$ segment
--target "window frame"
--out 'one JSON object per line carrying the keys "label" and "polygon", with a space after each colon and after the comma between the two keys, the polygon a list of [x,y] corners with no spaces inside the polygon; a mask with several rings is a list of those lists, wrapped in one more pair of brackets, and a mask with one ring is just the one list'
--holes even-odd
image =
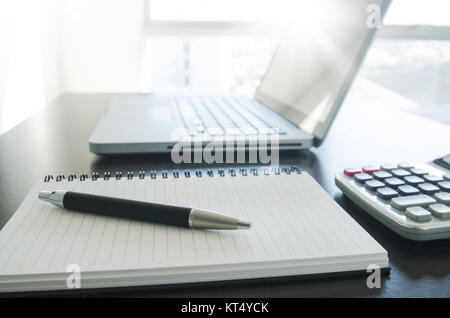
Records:
{"label": "window frame", "polygon": [[158,21],[152,20],[150,14],[151,0],[144,0],[144,34],[151,36],[218,36],[222,35],[245,36],[264,36],[280,29],[279,25],[272,23],[257,22],[237,21],[186,21],[182,20],[164,21]]}
{"label": "window frame", "polygon": [[[235,21],[185,21],[181,20],[165,21],[156,21],[151,19],[150,10],[152,0],[144,0],[144,34],[148,36],[224,36],[265,36],[281,30],[281,26],[274,23]],[[450,26],[418,25],[405,25],[383,24],[377,34],[377,38],[388,39],[421,40],[450,40]]]}
{"label": "window frame", "polygon": [[377,38],[389,39],[408,40],[450,40],[450,26],[417,25],[397,25],[389,24],[382,26],[377,34]]}

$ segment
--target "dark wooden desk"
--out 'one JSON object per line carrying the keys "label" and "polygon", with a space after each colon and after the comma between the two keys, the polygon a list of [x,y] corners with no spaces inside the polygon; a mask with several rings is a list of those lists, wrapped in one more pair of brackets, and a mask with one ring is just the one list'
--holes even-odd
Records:
{"label": "dark wooden desk", "polygon": [[[439,123],[396,110],[397,105],[391,105],[389,94],[371,91],[372,98],[365,97],[368,86],[357,80],[344,104],[326,140],[321,147],[305,151],[286,152],[281,154],[280,163],[297,165],[306,170],[319,182],[336,201],[388,251],[392,269],[390,277],[383,280],[381,289],[367,289],[365,281],[367,277],[325,279],[306,281],[257,281],[249,283],[160,289],[144,288],[121,290],[108,290],[96,295],[107,296],[121,296],[262,297],[318,297],[377,296],[406,297],[450,297],[450,240],[419,243],[403,239],[373,219],[344,196],[334,184],[334,173],[347,166],[404,161],[424,162],[445,155],[450,149],[445,147],[450,139],[450,127]],[[87,141],[99,118],[104,114],[109,103],[118,94],[65,94],[21,124],[0,137],[0,227],[4,226],[24,198],[35,181],[47,174],[116,171],[167,169],[174,168],[169,155],[125,155],[110,157],[99,157],[89,152]],[[195,166],[177,166],[178,170]]]}

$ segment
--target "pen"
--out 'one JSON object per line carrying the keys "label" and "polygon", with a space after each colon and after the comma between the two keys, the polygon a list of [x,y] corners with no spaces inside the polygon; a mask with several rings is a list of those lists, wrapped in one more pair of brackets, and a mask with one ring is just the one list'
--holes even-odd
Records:
{"label": "pen", "polygon": [[250,222],[237,219],[237,218],[201,209],[146,202],[103,196],[75,192],[62,190],[55,190],[53,191],[40,191],[38,195],[39,199],[70,210],[86,212],[90,213],[138,220],[191,228],[204,229],[222,229],[226,230],[243,229],[247,229],[251,226]]}

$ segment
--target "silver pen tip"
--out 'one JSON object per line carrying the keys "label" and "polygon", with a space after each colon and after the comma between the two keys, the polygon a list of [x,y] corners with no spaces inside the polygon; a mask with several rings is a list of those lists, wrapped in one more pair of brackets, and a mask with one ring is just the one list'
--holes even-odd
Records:
{"label": "silver pen tip", "polygon": [[63,199],[65,194],[67,191],[63,190],[59,190],[49,191],[44,190],[39,192],[38,197],[41,200],[51,203],[60,207],[64,207],[63,203]]}
{"label": "silver pen tip", "polygon": [[249,229],[251,227],[251,223],[247,221],[239,220],[238,219],[237,228],[238,229]]}
{"label": "silver pen tip", "polygon": [[45,201],[50,201],[50,197],[53,192],[54,191],[40,191],[38,195],[38,198]]}

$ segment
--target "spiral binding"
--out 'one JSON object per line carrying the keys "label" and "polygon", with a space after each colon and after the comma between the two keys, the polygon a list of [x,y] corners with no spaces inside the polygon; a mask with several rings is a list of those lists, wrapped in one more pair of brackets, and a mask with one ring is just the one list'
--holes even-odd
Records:
{"label": "spiral binding", "polygon": [[[205,176],[212,177],[216,176],[223,177],[227,175],[234,177],[238,175],[245,176],[252,175],[256,176],[261,175],[268,175],[273,174],[277,175],[294,173],[301,174],[301,169],[296,166],[289,166],[291,167],[271,168],[264,167],[260,168],[241,168],[237,169],[231,168],[226,170],[221,168],[215,170],[211,169],[206,169],[206,175],[204,170],[193,170],[187,169],[182,173],[178,169],[170,170],[162,170],[158,173],[155,169],[150,171],[150,179],[156,179],[159,177],[166,179],[170,177],[178,178],[182,175],[186,178],[196,177],[200,178]],[[83,173],[79,175],[79,181],[83,181],[90,180],[95,181],[101,178],[108,181],[111,177],[117,180],[125,179],[121,171],[116,171],[113,176],[110,171],[105,171],[102,177],[99,172],[92,172],[90,179],[87,173]],[[44,182],[54,181],[59,182],[66,180],[70,182],[78,179],[76,173],[69,173],[67,177],[63,174],[57,174],[55,177],[51,174],[44,176]],[[126,176],[127,181],[136,178],[134,171],[127,171]],[[140,179],[145,179],[146,175],[146,171],[138,171],[137,177]]]}

